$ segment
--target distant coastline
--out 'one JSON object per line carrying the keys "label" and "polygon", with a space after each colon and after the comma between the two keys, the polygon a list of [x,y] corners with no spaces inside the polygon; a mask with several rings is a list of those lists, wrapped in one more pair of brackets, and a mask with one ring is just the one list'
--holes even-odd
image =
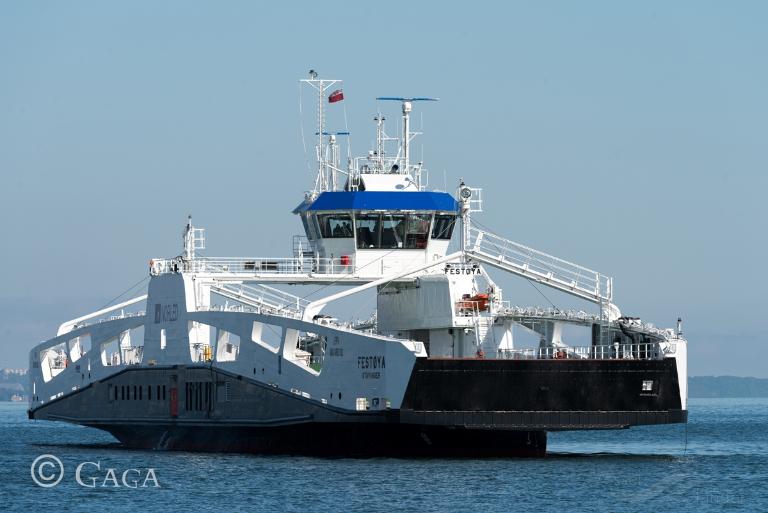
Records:
{"label": "distant coastline", "polygon": [[29,381],[27,369],[13,368],[7,368],[0,371],[0,401],[27,402],[29,395]]}
{"label": "distant coastline", "polygon": [[693,377],[689,377],[689,398],[733,398],[768,397],[768,379],[764,378],[725,376],[697,376]]}

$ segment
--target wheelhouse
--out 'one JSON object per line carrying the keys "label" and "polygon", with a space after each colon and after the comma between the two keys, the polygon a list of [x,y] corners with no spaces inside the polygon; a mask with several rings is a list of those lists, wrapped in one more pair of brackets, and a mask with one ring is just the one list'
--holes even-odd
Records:
{"label": "wheelhouse", "polygon": [[320,257],[329,258],[355,255],[355,260],[359,264],[388,256],[408,255],[408,260],[419,260],[445,256],[453,232],[458,212],[457,202],[450,194],[442,192],[407,191],[330,191],[321,193],[314,201],[306,201],[294,211],[301,216],[307,237]]}

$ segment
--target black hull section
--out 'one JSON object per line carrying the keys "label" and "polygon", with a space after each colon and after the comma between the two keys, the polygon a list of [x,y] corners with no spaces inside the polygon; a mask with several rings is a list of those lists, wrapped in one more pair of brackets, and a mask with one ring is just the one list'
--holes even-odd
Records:
{"label": "black hull section", "polygon": [[273,427],[231,427],[198,425],[192,426],[169,425],[165,426],[94,426],[108,431],[128,448],[177,450],[207,452],[225,452],[305,455],[327,457],[541,457],[545,455],[547,436],[544,431],[494,431],[434,426],[424,426],[400,424],[350,423],[313,423]]}
{"label": "black hull section", "polygon": [[675,359],[653,360],[492,360],[470,359],[419,359],[414,368],[403,402],[403,418],[422,423],[447,424],[461,423],[471,426],[493,425],[502,428],[536,428],[548,430],[618,428],[644,424],[678,423],[687,421],[687,411],[682,410]]}

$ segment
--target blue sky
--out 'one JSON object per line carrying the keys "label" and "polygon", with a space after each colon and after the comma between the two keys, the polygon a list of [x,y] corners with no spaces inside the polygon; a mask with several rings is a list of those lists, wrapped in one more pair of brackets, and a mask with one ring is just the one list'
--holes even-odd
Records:
{"label": "blue sky", "polygon": [[[426,132],[413,149],[430,168],[432,185],[453,187],[459,177],[485,189],[485,212],[477,219],[500,234],[614,276],[617,302],[624,312],[667,327],[681,314],[690,343],[690,374],[768,375],[760,356],[767,340],[763,327],[768,284],[766,220],[768,92],[768,36],[764,28],[768,5],[762,2],[484,2],[445,4],[340,2],[324,3],[188,2],[0,2],[0,226],[2,230],[0,317],[3,350],[0,366],[25,366],[29,347],[53,335],[58,323],[99,307],[145,276],[148,258],[178,254],[181,227],[188,212],[208,231],[208,255],[287,255],[300,225],[290,212],[310,185],[299,129],[297,81],[312,67],[328,78],[343,78],[352,149],[360,154],[370,148],[377,95],[440,96],[440,103],[420,106],[415,120]],[[505,298],[519,304],[544,304],[538,292],[517,279],[504,280]],[[559,306],[571,306],[571,300],[545,292]],[[339,109],[329,119],[342,129]],[[389,105],[389,118],[397,119],[396,105]]]}

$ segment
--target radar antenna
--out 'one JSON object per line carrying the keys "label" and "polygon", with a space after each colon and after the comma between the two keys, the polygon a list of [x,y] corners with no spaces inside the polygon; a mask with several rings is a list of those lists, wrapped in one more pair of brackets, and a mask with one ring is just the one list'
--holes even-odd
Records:
{"label": "radar antenna", "polygon": [[438,98],[422,97],[390,97],[377,97],[376,99],[380,101],[398,101],[402,103],[403,123],[402,149],[403,156],[402,169],[405,174],[410,174],[410,163],[409,144],[412,138],[416,134],[410,132],[410,122],[409,120],[413,102],[424,101],[438,101]]}

